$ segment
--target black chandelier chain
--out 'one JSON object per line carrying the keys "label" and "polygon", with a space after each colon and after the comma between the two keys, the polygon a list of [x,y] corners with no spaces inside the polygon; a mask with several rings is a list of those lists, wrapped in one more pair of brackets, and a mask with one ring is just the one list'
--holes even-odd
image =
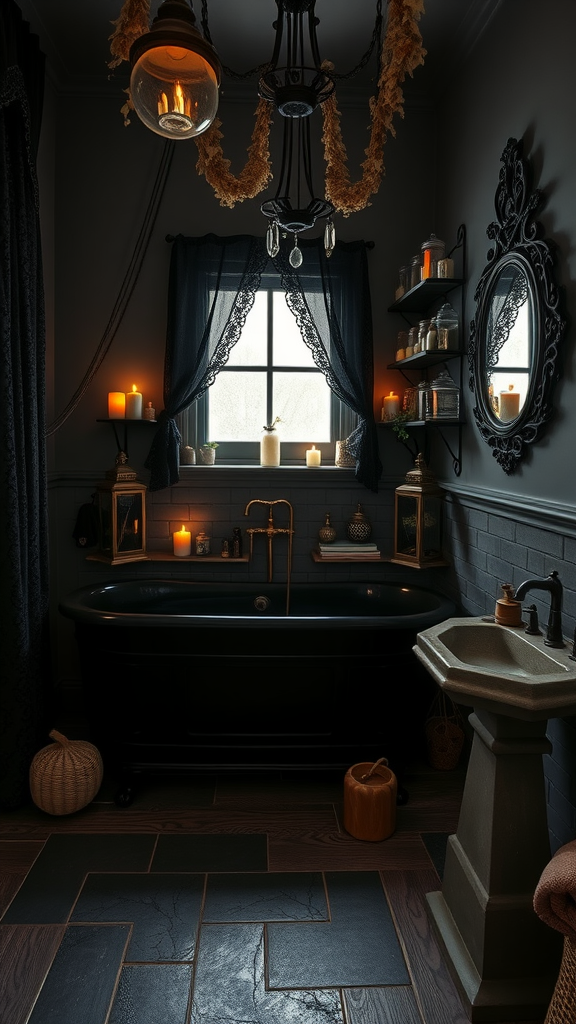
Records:
{"label": "black chandelier chain", "polygon": [[[332,70],[329,76],[335,81],[341,81],[351,79],[366,67],[373,55],[375,48],[378,54],[378,78],[380,71],[380,58],[382,46],[383,17],[382,12],[382,0],[376,0],[376,16],[371,40],[367,49],[356,66],[347,72],[338,73]],[[260,77],[270,69],[270,61],[267,61],[245,72],[239,72],[222,63],[222,69],[226,76],[239,80],[247,80],[256,76]],[[210,31],[208,19],[208,0],[201,0],[201,22],[202,30],[207,42],[214,46]]]}

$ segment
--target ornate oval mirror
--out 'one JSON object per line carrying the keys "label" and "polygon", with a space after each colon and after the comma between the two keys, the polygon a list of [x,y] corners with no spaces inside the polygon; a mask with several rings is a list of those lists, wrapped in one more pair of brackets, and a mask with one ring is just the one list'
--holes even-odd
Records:
{"label": "ornate oval mirror", "polygon": [[502,168],[495,200],[498,221],[489,225],[487,235],[495,241],[474,296],[477,303],[476,316],[471,322],[469,355],[470,385],[476,400],[474,414],[481,434],[505,472],[511,473],[526,453],[526,447],[538,439],[553,413],[552,398],[554,386],[560,375],[558,351],[566,325],[559,312],[559,291],[553,276],[553,256],[550,244],[540,238],[534,216],[542,201],[541,190],[529,191],[526,165],[522,157],[522,143],[510,138],[502,156]]}

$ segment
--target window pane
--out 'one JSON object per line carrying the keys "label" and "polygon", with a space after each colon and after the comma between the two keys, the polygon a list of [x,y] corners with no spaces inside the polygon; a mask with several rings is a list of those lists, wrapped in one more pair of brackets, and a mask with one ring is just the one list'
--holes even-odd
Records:
{"label": "window pane", "polygon": [[256,293],[253,306],[246,319],[241,338],[231,351],[227,365],[266,365],[267,353],[267,294],[261,291]]}
{"label": "window pane", "polygon": [[290,366],[315,366],[314,362],[310,351],[303,340],[295,318],[293,314],[287,305],[284,292],[274,291],[273,296],[273,361],[275,365]]}
{"label": "window pane", "polygon": [[266,421],[266,374],[262,372],[228,372],[222,371],[218,375],[209,390],[208,440],[221,441],[258,441]]}
{"label": "window pane", "polygon": [[323,373],[275,373],[273,379],[273,409],[274,417],[279,416],[282,422],[278,427],[282,440],[319,442],[330,441],[330,405],[331,393]]}

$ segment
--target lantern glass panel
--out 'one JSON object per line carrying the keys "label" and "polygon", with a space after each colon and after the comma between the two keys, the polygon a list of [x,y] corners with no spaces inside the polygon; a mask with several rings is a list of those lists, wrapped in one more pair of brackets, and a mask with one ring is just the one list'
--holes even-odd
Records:
{"label": "lantern glass panel", "polygon": [[143,546],[143,538],[142,493],[121,493],[116,496],[117,504],[116,527],[117,534],[116,541],[116,549],[118,553],[142,550]]}
{"label": "lantern glass panel", "polygon": [[397,494],[397,526],[396,553],[413,557],[417,557],[418,519],[418,501],[417,496]]}

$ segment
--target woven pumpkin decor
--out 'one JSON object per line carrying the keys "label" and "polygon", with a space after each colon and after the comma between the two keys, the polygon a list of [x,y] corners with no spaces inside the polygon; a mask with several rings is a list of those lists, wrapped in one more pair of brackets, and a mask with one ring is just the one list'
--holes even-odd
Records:
{"label": "woven pumpkin decor", "polygon": [[387,766],[387,759],[381,758],[375,764],[367,763],[359,763],[350,768],[344,778],[344,827],[354,838],[370,841],[380,841],[386,839],[394,832],[396,821],[397,780],[395,775]]}
{"label": "woven pumpkin decor", "polygon": [[103,766],[100,753],[94,745],[86,741],[78,740],[69,740],[57,731],[53,729],[49,735],[55,742],[43,748],[34,756],[30,769],[30,788],[33,801],[41,810],[53,815],[64,815],[76,812],[89,804],[98,792],[103,779]]}

